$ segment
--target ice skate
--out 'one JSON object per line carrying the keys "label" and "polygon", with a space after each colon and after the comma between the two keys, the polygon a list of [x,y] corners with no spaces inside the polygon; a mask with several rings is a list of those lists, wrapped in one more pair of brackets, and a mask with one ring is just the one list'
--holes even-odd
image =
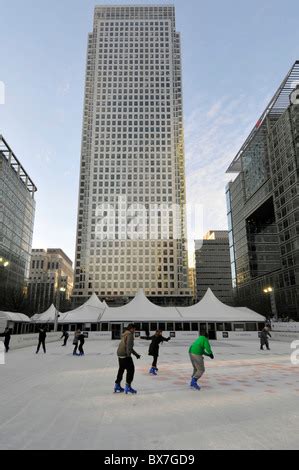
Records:
{"label": "ice skate", "polygon": [[114,389],[114,393],[123,393],[125,391],[124,388],[122,388],[120,384],[115,384]]}
{"label": "ice skate", "polygon": [[149,371],[150,374],[153,375],[157,375],[156,370],[153,366]]}
{"label": "ice skate", "polygon": [[131,393],[132,394],[137,394],[137,391],[130,386],[131,385],[126,384],[125,390],[125,394]]}
{"label": "ice skate", "polygon": [[201,387],[198,385],[197,380],[197,379],[193,377],[191,381],[190,386],[191,387],[197,390],[200,390]]}

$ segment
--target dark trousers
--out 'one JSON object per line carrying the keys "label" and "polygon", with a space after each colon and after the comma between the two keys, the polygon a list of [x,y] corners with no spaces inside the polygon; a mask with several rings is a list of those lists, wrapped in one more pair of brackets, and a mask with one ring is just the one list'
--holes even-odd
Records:
{"label": "dark trousers", "polygon": [[44,353],[46,353],[46,351],[45,340],[39,340],[37,350],[36,352],[38,353],[40,349],[41,344],[42,345]]}
{"label": "dark trousers", "polygon": [[68,339],[68,337],[64,337],[64,342],[62,346],[66,346]]}
{"label": "dark trousers", "polygon": [[154,355],[153,358],[153,360],[152,367],[156,368],[157,366],[158,355]]}
{"label": "dark trousers", "polygon": [[76,343],[73,351],[73,354],[76,354],[77,352],[78,346],[78,342],[77,345]]}
{"label": "dark trousers", "polygon": [[264,346],[264,344],[269,351],[269,348],[270,350],[269,345],[268,339],[265,339],[261,340],[261,345],[260,349],[263,349]]}
{"label": "dark trousers", "polygon": [[80,343],[79,345],[79,349],[78,347],[80,353],[83,354],[84,354],[83,346],[84,345]]}
{"label": "dark trousers", "polygon": [[123,375],[125,370],[127,371],[126,378],[126,383],[130,386],[133,381],[135,370],[135,368],[133,360],[130,356],[125,358],[119,358],[119,368],[116,381],[115,383],[120,385],[123,378]]}
{"label": "dark trousers", "polygon": [[5,348],[6,352],[6,354],[9,350],[9,346],[10,340],[5,340],[4,343]]}

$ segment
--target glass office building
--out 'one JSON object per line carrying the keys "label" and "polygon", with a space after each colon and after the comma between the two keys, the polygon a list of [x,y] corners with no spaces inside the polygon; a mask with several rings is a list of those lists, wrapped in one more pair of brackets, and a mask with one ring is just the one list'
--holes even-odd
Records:
{"label": "glass office building", "polygon": [[0,134],[0,289],[2,294],[10,290],[23,289],[25,286],[25,281],[28,277],[35,211],[35,204],[34,195],[36,191],[36,187],[7,143]]}
{"label": "glass office building", "polygon": [[278,316],[285,317],[299,318],[299,198],[298,194],[299,156],[299,61],[296,61],[227,171],[239,174],[227,187],[227,201],[231,268],[236,302],[240,305],[246,305],[261,313],[271,314],[273,311],[268,294],[264,292],[265,288],[272,287]]}

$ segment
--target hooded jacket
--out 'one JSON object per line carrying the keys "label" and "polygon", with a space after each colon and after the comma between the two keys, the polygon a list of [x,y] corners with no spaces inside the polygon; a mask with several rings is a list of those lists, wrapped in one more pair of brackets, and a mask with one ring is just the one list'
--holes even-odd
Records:
{"label": "hooded jacket", "polygon": [[133,353],[137,358],[138,354],[133,350],[134,344],[134,334],[128,330],[126,330],[122,335],[120,343],[117,350],[117,355],[119,358],[123,358],[130,357]]}

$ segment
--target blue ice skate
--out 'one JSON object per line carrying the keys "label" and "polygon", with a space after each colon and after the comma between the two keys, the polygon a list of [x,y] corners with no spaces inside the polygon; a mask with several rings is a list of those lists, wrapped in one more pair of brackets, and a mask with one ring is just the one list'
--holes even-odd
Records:
{"label": "blue ice skate", "polygon": [[125,391],[124,388],[122,388],[120,384],[115,384],[114,391],[114,393],[123,393]]}
{"label": "blue ice skate", "polygon": [[137,394],[137,391],[130,386],[131,385],[126,384],[125,390],[125,394],[131,393],[132,394]]}
{"label": "blue ice skate", "polygon": [[153,375],[157,375],[156,369],[157,371],[157,369],[153,367],[151,367],[151,369],[149,371],[150,374]]}
{"label": "blue ice skate", "polygon": [[193,377],[192,376],[191,384],[190,382],[190,387],[194,388],[196,390],[200,390],[201,387],[197,384],[197,379]]}

